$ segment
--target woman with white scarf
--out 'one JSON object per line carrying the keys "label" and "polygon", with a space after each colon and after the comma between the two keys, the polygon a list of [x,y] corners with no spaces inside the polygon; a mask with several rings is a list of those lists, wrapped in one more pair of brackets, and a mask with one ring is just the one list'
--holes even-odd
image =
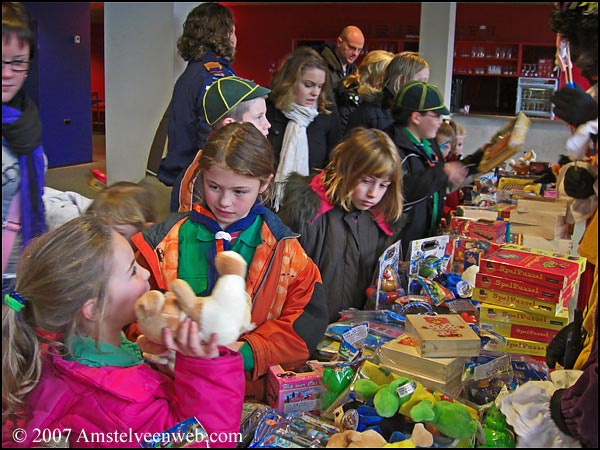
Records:
{"label": "woman with white scarf", "polygon": [[330,152],[340,139],[340,123],[335,105],[327,100],[326,96],[328,79],[327,74],[328,69],[325,61],[316,51],[308,47],[300,47],[288,54],[274,75],[270,85],[271,93],[267,101],[267,117],[272,126],[268,137],[278,164],[275,179],[275,198],[272,206],[276,212],[279,208],[284,184],[289,173],[296,172],[306,176],[326,166],[330,159]]}

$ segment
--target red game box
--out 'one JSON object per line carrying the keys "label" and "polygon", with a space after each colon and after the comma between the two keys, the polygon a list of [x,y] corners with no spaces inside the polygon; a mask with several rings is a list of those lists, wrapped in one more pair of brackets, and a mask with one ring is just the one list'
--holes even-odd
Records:
{"label": "red game box", "polygon": [[481,259],[480,273],[495,276],[519,280],[560,290],[568,288],[572,282],[578,278],[581,258],[574,256],[559,257],[541,254],[515,248],[508,248],[506,246]]}
{"label": "red game box", "polygon": [[484,273],[477,273],[475,283],[475,287],[483,288],[502,292],[506,292],[546,302],[557,303],[563,303],[569,300],[572,296],[574,292],[574,282],[563,289],[558,289],[554,287],[547,287],[531,283],[523,283],[523,281],[512,278],[507,278],[489,275]]}
{"label": "red game box", "polygon": [[493,304],[500,306],[526,311],[553,317],[562,312],[565,309],[562,304],[552,303],[510,293],[492,290],[476,287],[473,291],[472,299],[481,302]]}
{"label": "red game box", "polygon": [[451,234],[453,235],[476,239],[482,239],[501,244],[506,243],[507,222],[500,220],[475,220],[456,217],[452,217],[451,222]]}
{"label": "red game box", "polygon": [[544,343],[550,343],[553,338],[558,332],[557,330],[546,329],[519,324],[515,324],[486,321],[479,324],[481,329],[493,331],[503,336],[514,339],[521,339]]}

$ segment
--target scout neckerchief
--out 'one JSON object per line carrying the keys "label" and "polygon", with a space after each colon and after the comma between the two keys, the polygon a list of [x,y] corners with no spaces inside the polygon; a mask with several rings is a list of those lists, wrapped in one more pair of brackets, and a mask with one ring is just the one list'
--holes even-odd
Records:
{"label": "scout neckerchief", "polygon": [[[411,141],[421,152],[426,157],[426,161],[429,167],[433,167],[437,165],[439,161],[438,156],[432,151],[431,144],[427,139],[418,140],[407,128],[402,128]],[[433,193],[433,207],[431,221],[428,236],[433,236],[436,234],[439,209],[439,194],[437,191]]]}
{"label": "scout neckerchief", "polygon": [[208,286],[207,293],[211,292],[219,275],[214,262],[216,254],[219,252],[230,249],[230,242],[232,238],[232,234],[238,233],[249,227],[254,221],[258,215],[264,215],[267,209],[257,200],[247,215],[243,218],[229,225],[226,229],[222,229],[220,225],[218,224],[214,215],[211,211],[198,204],[193,205],[192,210],[189,216],[189,220],[204,225],[209,231],[215,235],[215,241],[208,256]]}

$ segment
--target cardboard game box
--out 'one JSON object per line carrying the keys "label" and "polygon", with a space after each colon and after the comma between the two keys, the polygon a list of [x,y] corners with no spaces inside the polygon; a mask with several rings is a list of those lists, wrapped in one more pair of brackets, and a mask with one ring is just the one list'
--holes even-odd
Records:
{"label": "cardboard game box", "polygon": [[436,357],[447,357],[451,358],[463,356],[467,357],[478,356],[480,351],[480,338],[458,314],[445,314],[433,316],[406,314],[406,332],[415,342],[415,347],[420,356],[431,358]]}
{"label": "cardboard game box", "polygon": [[267,387],[267,403],[272,407],[277,409],[286,414],[293,412],[298,412],[319,411],[321,404],[322,382],[321,374],[317,371],[299,372],[286,371],[279,365],[272,365],[269,367]]}
{"label": "cardboard game box", "polygon": [[554,317],[518,310],[484,303],[480,305],[480,321],[485,322],[497,322],[513,324],[518,324],[554,330],[558,331],[569,324],[568,314],[563,314]]}
{"label": "cardboard game box", "polygon": [[549,343],[559,331],[535,327],[525,325],[487,321],[480,321],[480,327],[481,329],[493,331],[508,338],[529,340],[532,341],[544,343]]}
{"label": "cardboard game box", "polygon": [[460,377],[464,364],[469,359],[465,357],[446,357],[432,358],[422,357],[417,350],[415,342],[409,334],[405,333],[381,346],[379,350],[379,356],[383,365],[391,365],[396,366],[406,372],[423,376],[445,384],[457,377]]}
{"label": "cardboard game box", "polygon": [[519,152],[526,138],[531,122],[531,121],[524,113],[520,112],[514,119],[499,130],[482,149],[484,153],[482,158],[478,166],[479,173],[487,173],[503,162],[507,159]]}
{"label": "cardboard game box", "polygon": [[520,354],[538,357],[545,357],[548,344],[546,343],[522,339],[515,339],[507,337],[506,340],[506,345],[494,340],[489,341],[483,348],[485,350],[495,351],[516,354]]}
{"label": "cardboard game box", "polygon": [[580,258],[576,256],[571,256],[566,258],[542,254],[530,251],[530,249],[522,247],[512,248],[506,246],[493,253],[482,258],[479,273],[528,282],[557,289],[566,289],[579,276]]}
{"label": "cardboard game box", "polygon": [[501,220],[476,220],[458,217],[454,216],[451,220],[451,234],[454,236],[487,240],[495,243],[502,244],[506,243],[507,226],[508,222]]}
{"label": "cardboard game box", "polygon": [[539,300],[529,297],[514,294],[509,292],[505,292],[479,287],[475,287],[473,291],[472,299],[477,301],[520,310],[553,317],[560,313],[565,309],[563,304],[550,302]]}
{"label": "cardboard game box", "polygon": [[521,280],[490,275],[483,273],[476,273],[475,287],[488,289],[496,291],[511,293],[520,296],[528,297],[550,303],[559,303],[563,304],[571,298],[574,292],[574,285],[573,283],[562,289],[554,287],[548,287],[530,283],[525,283]]}

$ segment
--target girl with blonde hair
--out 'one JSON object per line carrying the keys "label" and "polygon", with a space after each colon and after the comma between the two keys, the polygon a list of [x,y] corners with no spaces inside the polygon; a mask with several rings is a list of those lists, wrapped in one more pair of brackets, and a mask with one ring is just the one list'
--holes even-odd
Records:
{"label": "girl with blonde hair", "polygon": [[313,176],[290,175],[286,185],[283,206],[279,213],[283,221],[294,231],[300,233],[300,243],[320,269],[329,309],[329,322],[337,321],[340,311],[349,308],[363,309],[366,301],[365,291],[369,285],[379,256],[391,244],[397,240],[402,227],[403,198],[402,189],[402,173],[398,151],[385,132],[375,129],[357,128],[343,141],[334,148],[331,161],[324,170]]}
{"label": "girl with blonde hair", "polygon": [[385,71],[388,65],[394,56],[394,53],[383,50],[374,50],[367,53],[361,62],[357,73],[350,75],[344,79],[339,87],[334,91],[340,118],[342,129],[346,127],[350,113],[356,109],[360,103],[360,99],[364,96],[368,96],[381,89],[383,84]]}
{"label": "girl with blonde hair", "polygon": [[361,104],[355,111],[350,114],[346,131],[358,126],[384,130],[394,122],[391,111],[394,97],[405,83],[415,80],[425,82],[429,81],[429,63],[416,52],[405,51],[395,55],[386,67],[382,88],[367,95],[363,95]]}
{"label": "girl with blonde hair", "polygon": [[239,432],[244,392],[242,358],[238,353],[216,345],[216,334],[207,342],[199,342],[198,325],[187,318],[174,335],[167,327],[163,330],[164,346],[178,352],[172,379],[143,362],[139,345],[124,338],[122,328],[135,320],[134,302],[149,289],[149,272],[137,264],[130,244],[103,219],[84,214],[35,239],[26,249],[19,262],[16,290],[5,297],[2,309],[2,446],[61,446],[74,447],[90,445],[91,436],[100,432],[120,437],[118,441],[106,441],[114,446],[137,447],[144,443],[144,436],[157,435],[194,416],[209,433]]}

